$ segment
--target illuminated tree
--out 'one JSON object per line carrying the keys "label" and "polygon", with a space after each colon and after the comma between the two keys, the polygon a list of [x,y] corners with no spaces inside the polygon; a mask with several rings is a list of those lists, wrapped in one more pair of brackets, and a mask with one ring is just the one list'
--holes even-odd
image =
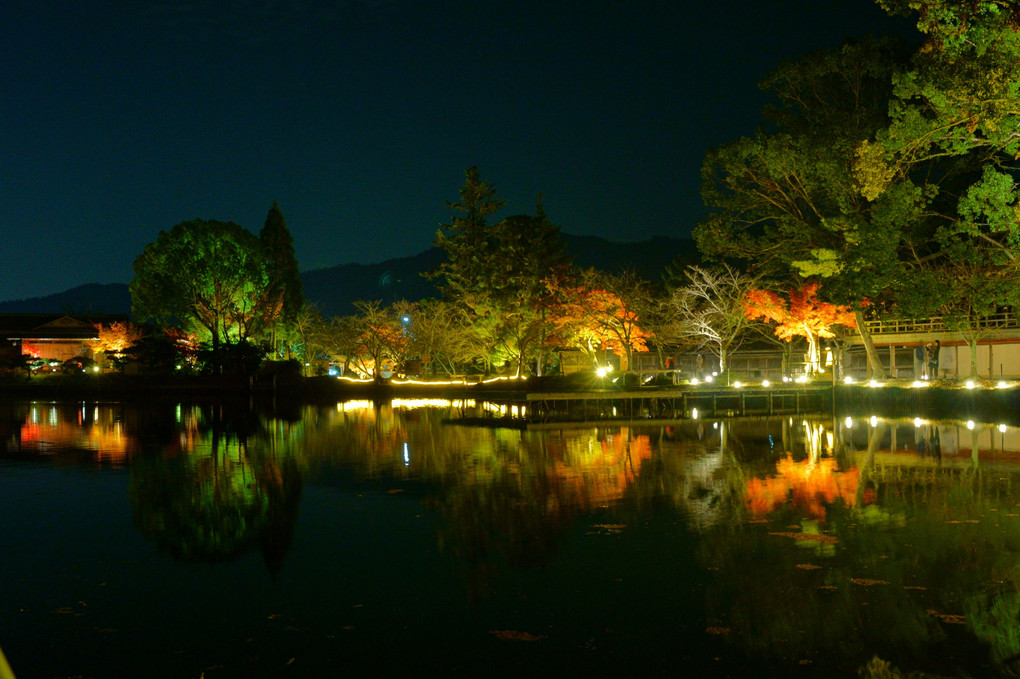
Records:
{"label": "illuminated tree", "polygon": [[483,340],[472,323],[466,309],[442,300],[425,299],[406,310],[409,320],[404,326],[409,338],[408,353],[418,356],[421,361],[423,375],[432,374],[437,368],[449,375],[459,372],[459,366],[486,355]]}
{"label": "illuminated tree", "polygon": [[403,360],[410,339],[403,331],[398,310],[392,307],[383,307],[380,301],[358,301],[353,304],[359,313],[345,319],[337,319],[335,326],[338,332],[335,337],[343,343],[338,349],[347,356],[347,364],[362,375],[371,375],[381,380],[381,370],[387,362],[394,367]]}
{"label": "illuminated tree", "polygon": [[748,291],[744,299],[745,314],[751,319],[761,318],[768,322],[776,322],[775,335],[781,339],[788,341],[797,336],[804,337],[808,342],[807,369],[815,371],[820,370],[819,338],[835,338],[832,326],[838,324],[853,328],[856,323],[855,314],[847,307],[820,301],[817,296],[818,283],[811,283],[788,293],[788,301],[769,291],[756,289]]}
{"label": "illuminated tree", "polygon": [[934,236],[928,248],[919,248],[908,279],[900,286],[898,299],[902,313],[913,316],[941,315],[948,329],[961,331],[971,347],[971,373],[976,374],[976,342],[987,329],[986,317],[1002,306],[1016,306],[1016,282],[1020,274],[1020,204],[1015,161],[1020,155],[1020,32],[1020,17],[1015,3],[996,0],[930,2],[924,1],[886,0],[880,3],[891,13],[917,14],[917,27],[926,38],[907,70],[896,80],[888,125],[857,145],[854,171],[861,195],[877,203],[890,196],[911,195],[913,213],[925,215]]}
{"label": "illuminated tree", "polygon": [[617,274],[611,274],[593,269],[588,269],[581,274],[582,285],[587,289],[585,308],[585,317],[603,339],[603,344],[612,349],[616,354],[626,358],[628,369],[633,363],[633,351],[647,351],[648,332],[641,326],[642,314],[651,308],[653,299],[650,284],[630,270]]}
{"label": "illuminated tree", "polygon": [[246,339],[263,329],[270,305],[265,294],[270,282],[271,269],[258,238],[233,222],[194,220],[176,225],[168,232],[162,232],[134,261],[135,276],[130,285],[133,315],[137,319],[150,321],[162,327],[179,327],[199,335],[202,340],[211,341],[214,353],[221,343]]}
{"label": "illuminated tree", "polygon": [[142,330],[129,322],[114,322],[107,326],[96,324],[97,338],[88,342],[93,352],[101,352],[109,354],[121,354],[142,337]]}
{"label": "illuminated tree", "polygon": [[[608,349],[630,362],[633,351],[647,350],[647,341],[650,337],[640,324],[640,316],[634,307],[641,308],[648,301],[642,296],[647,293],[646,284],[631,273],[612,275],[590,269],[582,272],[576,277],[549,278],[547,283],[556,302],[550,316],[552,328],[547,338],[548,345],[579,349],[586,354],[593,365],[597,363],[597,351]],[[599,287],[603,283],[611,285],[618,290],[631,293],[626,299],[605,287]]]}
{"label": "illuminated tree", "polygon": [[438,230],[435,239],[435,245],[443,250],[447,258],[435,271],[429,273],[428,277],[439,282],[440,288],[447,297],[458,298],[475,291],[492,278],[486,270],[486,265],[491,263],[495,244],[491,230],[487,228],[487,220],[507,203],[497,198],[495,187],[483,181],[477,167],[471,167],[465,173],[465,184],[459,192],[460,202],[447,202],[447,206],[460,214]]}
{"label": "illuminated tree", "polygon": [[491,351],[487,362],[503,361],[513,366],[518,374],[522,374],[531,359],[535,357],[537,370],[541,372],[540,348],[550,330],[545,278],[562,273],[568,263],[557,227],[548,219],[539,196],[535,215],[512,215],[491,226],[486,220],[506,204],[497,199],[494,187],[482,181],[477,168],[467,170],[465,186],[460,190],[461,202],[447,204],[461,214],[437,233],[436,245],[444,250],[447,260],[428,276],[438,279],[446,301],[460,305],[468,311],[478,331],[486,337]]}
{"label": "illuminated tree", "polygon": [[265,296],[266,327],[276,335],[291,330],[304,304],[301,279],[293,245],[293,239],[287,227],[285,218],[279,208],[278,203],[275,199],[268,212],[264,226],[259,235],[269,261],[269,283],[264,292]]}
{"label": "illuminated tree", "polygon": [[863,308],[903,279],[908,262],[923,254],[931,239],[931,227],[917,207],[919,195],[906,187],[871,201],[860,193],[856,168],[862,140],[869,139],[887,124],[893,78],[904,69],[906,51],[895,41],[870,39],[844,45],[839,49],[811,54],[779,68],[764,79],[761,87],[774,95],[776,104],[766,112],[773,126],[708,153],[704,163],[702,193],[711,216],[693,232],[701,251],[717,259],[741,259],[750,271],[785,280],[813,277],[822,280],[826,299],[853,307],[873,373],[885,371],[863,323]]}
{"label": "illuminated tree", "polygon": [[755,288],[760,279],[740,272],[725,265],[717,270],[693,266],[686,270],[687,284],[673,291],[670,300],[678,325],[678,334],[693,341],[713,347],[719,356],[720,370],[724,372],[728,371],[728,355],[745,341],[753,324],[745,312],[744,300],[748,292]]}

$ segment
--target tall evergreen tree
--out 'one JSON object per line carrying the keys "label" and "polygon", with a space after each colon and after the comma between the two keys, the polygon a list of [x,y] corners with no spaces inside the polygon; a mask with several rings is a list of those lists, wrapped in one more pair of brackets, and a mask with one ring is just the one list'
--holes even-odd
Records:
{"label": "tall evergreen tree", "polygon": [[293,239],[287,227],[285,219],[279,207],[278,200],[274,201],[268,212],[264,226],[258,235],[265,250],[270,270],[270,281],[266,293],[272,316],[267,324],[277,333],[293,325],[304,305],[304,299],[299,269],[293,245]]}
{"label": "tall evergreen tree", "polygon": [[460,198],[458,202],[447,202],[448,207],[460,213],[447,225],[442,225],[437,232],[434,244],[444,250],[448,260],[428,275],[431,279],[440,279],[440,287],[447,296],[460,297],[476,292],[481,284],[479,279],[484,267],[483,263],[489,260],[496,245],[493,232],[487,228],[487,219],[500,210],[507,202],[497,198],[495,187],[482,179],[478,168],[473,166],[465,172],[465,184],[459,192]]}

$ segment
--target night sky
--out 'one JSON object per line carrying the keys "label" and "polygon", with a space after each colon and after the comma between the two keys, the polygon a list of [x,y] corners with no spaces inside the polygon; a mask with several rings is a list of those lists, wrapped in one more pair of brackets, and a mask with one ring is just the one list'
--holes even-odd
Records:
{"label": "night sky", "polygon": [[129,283],[134,259],[160,232],[191,218],[232,220],[257,233],[273,200],[278,199],[292,233],[301,270],[352,262],[371,263],[418,253],[431,245],[437,226],[451,218],[444,201],[456,199],[466,168],[475,164],[509,204],[503,214],[531,212],[540,191],[551,219],[567,233],[597,235],[619,241],[686,235],[703,214],[698,173],[706,150],[754,131],[764,99],[755,83],[780,62],[867,32],[905,31],[908,21],[889,19],[871,0],[545,1],[373,0],[326,2],[310,0],[228,0],[156,1],[5,0],[0,3],[0,188],[4,253],[0,262],[0,300],[42,296],[87,283]]}

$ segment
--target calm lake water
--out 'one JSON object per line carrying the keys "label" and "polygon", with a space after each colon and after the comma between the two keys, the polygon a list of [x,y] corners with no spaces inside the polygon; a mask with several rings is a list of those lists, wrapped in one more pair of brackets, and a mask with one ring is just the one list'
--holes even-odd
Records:
{"label": "calm lake water", "polygon": [[292,407],[287,413],[224,405],[76,402],[0,402],[0,645],[18,678],[110,677],[549,676],[855,677],[868,662],[946,677],[1007,676],[1020,669],[1020,433],[1013,424],[820,416],[686,420],[667,426],[634,423],[490,429],[454,423],[491,405],[395,401]]}

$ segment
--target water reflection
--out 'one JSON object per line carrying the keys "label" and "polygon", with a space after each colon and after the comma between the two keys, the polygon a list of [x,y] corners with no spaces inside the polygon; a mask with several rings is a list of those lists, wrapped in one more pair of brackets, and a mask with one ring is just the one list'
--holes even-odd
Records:
{"label": "water reflection", "polygon": [[[682,544],[698,572],[656,582],[656,595],[677,598],[676,617],[699,616],[683,629],[707,635],[739,654],[826,673],[861,666],[876,654],[905,670],[936,672],[951,666],[975,677],[1009,673],[1020,654],[1020,429],[996,423],[866,416],[700,419],[653,426],[631,423],[488,428],[473,425],[490,413],[513,418],[513,412],[465,401],[393,402],[303,406],[288,417],[221,405],[7,404],[0,413],[1,457],[126,467],[133,525],[164,554],[180,561],[223,562],[260,552],[271,573],[303,570],[288,563],[303,498],[310,488],[378,497],[380,503],[412,503],[430,518],[428,538],[451,563],[472,606],[497,600],[501,583],[524,573],[565,570],[574,586],[597,603],[604,583],[589,579],[583,548],[610,538],[626,573],[640,573],[645,564],[627,560],[634,543]],[[375,519],[338,513],[322,520],[333,526]],[[628,603],[638,614],[653,603],[636,598]],[[585,632],[595,639],[615,622]]]}

